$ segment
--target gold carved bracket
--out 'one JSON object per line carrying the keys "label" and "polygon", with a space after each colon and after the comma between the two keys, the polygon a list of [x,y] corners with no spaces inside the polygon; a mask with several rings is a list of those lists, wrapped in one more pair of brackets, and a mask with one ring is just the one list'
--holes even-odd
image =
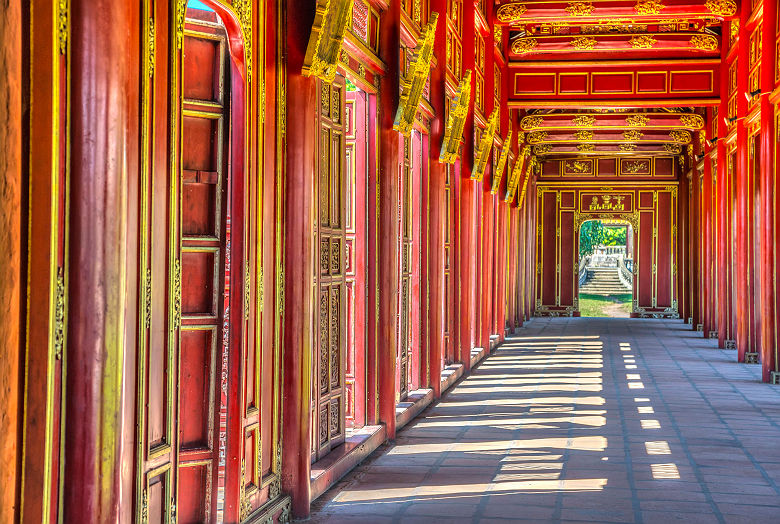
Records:
{"label": "gold carved bracket", "polygon": [[458,159],[465,121],[468,114],[471,96],[471,79],[472,71],[467,69],[456,91],[454,99],[451,105],[445,129],[445,136],[443,141],[439,160],[444,163],[452,164]]}
{"label": "gold carved bracket", "polygon": [[493,173],[493,177],[491,190],[491,194],[497,194],[503,177],[503,173],[511,148],[511,144],[513,136],[513,131],[511,127],[511,122],[510,120],[509,130],[505,140],[504,145],[500,154],[495,172]]}
{"label": "gold carved bracket", "polygon": [[428,22],[422,30],[404,81],[394,122],[393,129],[408,137],[411,133],[430,69],[433,55],[434,40],[437,26],[438,12],[431,12]]}
{"label": "gold carved bracket", "polygon": [[353,0],[318,0],[314,19],[302,70],[304,76],[316,76],[329,84],[334,81],[339,61],[339,57],[346,31],[351,19]]}
{"label": "gold carved bracket", "polygon": [[504,199],[504,202],[510,202],[514,199],[519,182],[524,166],[526,158],[530,155],[531,149],[530,145],[524,146],[520,155],[516,161],[513,169],[509,176],[507,186],[507,192]]}
{"label": "gold carved bracket", "polygon": [[487,164],[493,144],[496,130],[498,123],[499,109],[495,108],[488,119],[487,125],[483,131],[476,149],[474,153],[474,168],[471,175],[472,180],[480,181],[483,179]]}
{"label": "gold carved bracket", "polygon": [[538,164],[538,160],[534,155],[529,163],[527,168],[526,175],[523,181],[523,185],[518,200],[518,207],[522,208],[527,191],[528,184],[529,180],[533,174],[534,169]]}

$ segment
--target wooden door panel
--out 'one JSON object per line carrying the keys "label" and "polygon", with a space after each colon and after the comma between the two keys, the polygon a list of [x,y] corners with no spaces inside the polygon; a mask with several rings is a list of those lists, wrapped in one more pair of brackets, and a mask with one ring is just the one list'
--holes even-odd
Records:
{"label": "wooden door panel", "polygon": [[346,424],[344,418],[346,355],[346,301],[344,297],[346,288],[345,255],[346,237],[344,223],[346,200],[345,162],[346,146],[344,134],[345,86],[343,77],[339,76],[333,84],[319,83],[321,96],[318,116],[320,125],[319,160],[317,181],[318,207],[317,240],[315,245],[319,246],[317,269],[315,270],[317,314],[316,354],[314,361],[312,411],[312,461],[321,458],[333,448],[344,441]]}
{"label": "wooden door panel", "polygon": [[212,466],[209,461],[201,463],[190,463],[180,466],[178,474],[178,487],[180,500],[185,502],[178,504],[176,517],[179,523],[199,523],[209,521],[211,516]]}
{"label": "wooden door panel", "polygon": [[216,328],[190,329],[182,330],[180,340],[180,412],[187,414],[179,420],[180,435],[179,450],[203,449],[208,450],[212,448],[214,424],[212,408],[214,400],[215,378]]}
{"label": "wooden door panel", "polygon": [[216,316],[217,302],[218,295],[216,286],[220,262],[219,252],[215,250],[200,250],[196,251],[183,251],[181,256],[182,262],[182,295],[181,299],[182,307],[182,314],[188,316],[203,316],[212,317]]}

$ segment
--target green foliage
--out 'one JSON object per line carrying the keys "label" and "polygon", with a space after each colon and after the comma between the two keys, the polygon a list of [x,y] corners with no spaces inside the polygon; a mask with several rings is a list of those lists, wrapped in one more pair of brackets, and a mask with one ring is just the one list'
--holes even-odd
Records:
{"label": "green foliage", "polygon": [[604,227],[600,220],[590,220],[583,224],[580,231],[580,238],[579,253],[580,257],[591,255],[594,253],[596,247],[602,243]]}
{"label": "green foliage", "polygon": [[601,245],[606,246],[625,246],[627,242],[627,229],[623,226],[604,226],[600,220],[590,220],[583,224],[580,231],[580,240],[579,255],[580,257],[592,255],[597,247]]}
{"label": "green foliage", "polygon": [[603,234],[602,245],[609,246],[625,246],[627,241],[627,231],[626,227],[620,226],[609,226],[603,228]]}

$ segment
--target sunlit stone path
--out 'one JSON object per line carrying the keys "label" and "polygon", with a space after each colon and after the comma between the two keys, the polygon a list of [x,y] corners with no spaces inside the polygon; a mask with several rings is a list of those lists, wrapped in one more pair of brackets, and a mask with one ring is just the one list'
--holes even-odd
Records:
{"label": "sunlit stone path", "polygon": [[759,383],[759,367],[734,363],[735,352],[716,349],[714,342],[702,339],[677,321],[617,319],[533,319],[520,334],[509,339],[471,375],[400,433],[395,443],[384,448],[314,504],[313,522],[360,523],[604,522],[651,523],[690,522],[780,522],[780,387]]}

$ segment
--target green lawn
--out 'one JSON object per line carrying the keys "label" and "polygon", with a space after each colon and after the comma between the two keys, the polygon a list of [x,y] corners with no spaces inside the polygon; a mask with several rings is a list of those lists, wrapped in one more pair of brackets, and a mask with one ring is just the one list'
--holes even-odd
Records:
{"label": "green lawn", "polygon": [[581,316],[586,317],[616,317],[614,316],[626,317],[630,315],[632,303],[632,294],[626,294],[605,296],[586,294],[579,294],[579,305]]}

